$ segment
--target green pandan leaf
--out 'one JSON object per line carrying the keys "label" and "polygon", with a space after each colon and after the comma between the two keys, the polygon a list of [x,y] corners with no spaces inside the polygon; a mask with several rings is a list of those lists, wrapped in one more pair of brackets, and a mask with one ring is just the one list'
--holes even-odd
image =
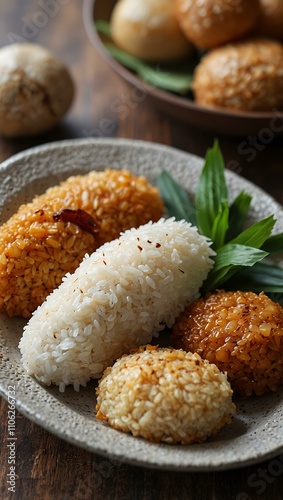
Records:
{"label": "green pandan leaf", "polygon": [[221,203],[227,201],[228,195],[224,171],[225,167],[223,157],[217,142],[217,140],[212,148],[207,152],[204,166],[200,176],[196,192],[196,208],[198,228],[200,232],[208,237],[212,238],[212,230],[214,222],[221,208]]}
{"label": "green pandan leaf", "polygon": [[172,64],[171,65],[151,64],[133,56],[118,48],[113,43],[106,43],[105,46],[109,52],[119,63],[135,72],[142,80],[156,87],[176,93],[185,94],[192,90],[192,86],[193,72],[197,62],[191,61]]}
{"label": "green pandan leaf", "polygon": [[240,192],[229,208],[228,201],[228,192],[225,178],[223,157],[216,141],[213,148],[208,151],[203,169],[200,176],[196,192],[196,208],[190,202],[187,194],[181,186],[167,173],[162,172],[158,181],[159,188],[170,215],[179,218],[184,218],[196,224],[200,233],[212,239],[213,247],[216,251],[214,266],[203,285],[202,294],[220,288],[247,290],[251,291],[282,294],[283,303],[283,269],[277,266],[273,266],[262,261],[271,253],[283,251],[283,233],[275,236],[270,236],[275,224],[275,219],[272,215],[253,224],[245,230],[241,230],[246,224],[246,219],[252,199],[248,193]]}
{"label": "green pandan leaf", "polygon": [[261,288],[261,291],[267,287],[274,289],[274,291],[278,291],[278,287],[283,293],[283,268],[276,265],[273,265],[262,262],[258,262],[250,269],[248,273],[244,271],[239,272],[235,281],[244,283],[245,282],[252,282],[255,284],[259,284]]}
{"label": "green pandan leaf", "polygon": [[118,48],[113,44],[108,42],[105,46],[112,56],[119,62],[126,67],[138,73],[143,71],[144,67],[144,65],[143,61],[137,58]]}
{"label": "green pandan leaf", "polygon": [[264,243],[262,248],[266,251],[272,254],[283,252],[283,233],[279,233],[279,234],[274,235],[267,239]]}
{"label": "green pandan leaf", "polygon": [[223,286],[223,283],[229,279],[235,274],[245,267],[251,267],[258,262],[268,256],[268,253],[256,248],[248,246],[232,244],[228,244],[218,250],[218,251],[215,257],[215,264],[213,268],[210,272],[207,279],[202,289],[206,292]]}
{"label": "green pandan leaf", "polygon": [[95,24],[96,30],[108,39],[105,43],[105,47],[115,60],[138,75],[142,80],[156,87],[181,95],[185,95],[192,91],[192,86],[194,70],[200,59],[197,54],[185,60],[166,64],[164,63],[160,64],[158,63],[154,64],[133,56],[117,47],[111,40],[111,28],[110,23],[103,20],[98,20]]}
{"label": "green pandan leaf", "polygon": [[97,31],[98,32],[102,34],[103,34],[109,38],[111,38],[111,30],[110,23],[104,20],[97,20],[95,23],[95,27]]}
{"label": "green pandan leaf", "polygon": [[248,267],[252,266],[259,261],[268,256],[268,253],[262,250],[248,246],[236,244],[229,243],[219,249],[215,258],[215,264],[211,272],[216,272],[221,269],[230,265],[235,265],[243,267]]}
{"label": "green pandan leaf", "polygon": [[157,185],[166,207],[169,216],[175,216],[177,220],[185,219],[186,221],[190,222],[194,225],[196,225],[196,217],[194,205],[191,202],[186,192],[172,177],[169,173],[163,170],[160,174],[157,180]]}
{"label": "green pandan leaf", "polygon": [[238,289],[244,291],[253,291],[259,293],[263,291],[269,295],[273,300],[282,304],[283,306],[283,268],[279,267],[279,266],[267,264],[263,262],[258,262],[246,272],[245,270],[241,270],[236,274],[232,280],[225,282],[225,288],[228,290],[233,290]]}
{"label": "green pandan leaf", "polygon": [[229,242],[231,244],[235,244],[244,245],[257,248],[261,248],[262,246],[269,237],[271,233],[276,221],[273,215],[255,223],[236,237]]}
{"label": "green pandan leaf", "polygon": [[229,216],[229,227],[226,236],[226,241],[229,241],[236,237],[243,230],[246,218],[248,214],[252,198],[248,193],[241,192],[234,200],[230,207]]}
{"label": "green pandan leaf", "polygon": [[214,220],[214,221],[211,233],[211,238],[213,242],[213,246],[214,250],[216,250],[224,246],[226,234],[229,227],[229,210],[228,201],[223,201],[225,202],[221,202],[220,208],[218,213]]}
{"label": "green pandan leaf", "polygon": [[195,65],[188,62],[171,65],[146,65],[140,70],[139,75],[144,81],[156,87],[173,92],[178,94],[185,95],[192,90],[193,77],[193,73]]}

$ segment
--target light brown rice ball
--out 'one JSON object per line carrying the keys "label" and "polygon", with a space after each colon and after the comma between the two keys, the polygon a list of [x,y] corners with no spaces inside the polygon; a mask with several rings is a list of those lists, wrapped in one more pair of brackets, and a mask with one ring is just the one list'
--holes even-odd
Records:
{"label": "light brown rice ball", "polygon": [[229,423],[235,412],[235,406],[232,402],[232,391],[225,374],[220,372],[216,366],[201,359],[198,355],[168,348],[158,348],[154,346],[141,347],[137,352],[118,359],[112,367],[106,369],[97,389],[97,417],[102,420],[106,420],[112,427],[155,442],[177,443],[186,444],[203,441],[208,437],[214,435],[224,424]]}
{"label": "light brown rice ball", "polygon": [[9,137],[37,135],[47,131],[58,124],[71,105],[74,95],[74,84],[68,69],[61,61],[48,50],[39,45],[30,43],[18,43],[3,47],[0,51],[0,134]]}
{"label": "light brown rice ball", "polygon": [[173,61],[187,56],[192,52],[193,48],[182,32],[175,17],[174,4],[173,0],[119,0],[115,6],[111,18],[111,31],[112,37],[117,46],[132,55],[136,57],[150,61],[164,62],[165,61]]}
{"label": "light brown rice ball", "polygon": [[260,395],[269,390],[276,391],[283,380],[283,308],[266,296],[263,292],[258,295],[251,292],[226,292],[222,290],[199,299],[189,306],[178,319],[173,327],[173,342],[176,347],[197,353],[204,359],[216,364],[221,371],[227,372],[228,378],[234,391],[245,397],[255,394]]}
{"label": "light brown rice ball", "polygon": [[202,58],[194,73],[193,86],[196,103],[200,105],[215,108],[223,108],[236,111],[270,111],[275,108],[283,109],[283,47],[280,43],[266,39],[256,38],[228,45],[215,49]]}
{"label": "light brown rice ball", "polygon": [[258,16],[259,10],[258,0],[176,0],[176,14],[183,32],[190,41],[197,46],[205,49],[212,48],[231,41],[244,35],[251,30],[255,24]]}

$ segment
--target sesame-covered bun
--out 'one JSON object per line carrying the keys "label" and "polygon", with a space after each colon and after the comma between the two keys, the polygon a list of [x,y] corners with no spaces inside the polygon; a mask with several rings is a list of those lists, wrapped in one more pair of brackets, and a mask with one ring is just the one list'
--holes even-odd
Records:
{"label": "sesame-covered bun", "polygon": [[260,12],[258,21],[257,26],[257,32],[262,35],[278,39],[283,40],[283,0],[260,0]]}
{"label": "sesame-covered bun", "polygon": [[176,10],[176,14],[183,32],[190,41],[197,46],[203,48],[212,48],[233,40],[242,36],[251,30],[255,24],[258,16],[259,10],[258,0],[175,0]]}
{"label": "sesame-covered bun", "polygon": [[283,47],[280,43],[266,39],[257,38],[221,47],[213,50],[208,55],[204,56],[195,71],[193,85],[196,102],[201,105],[216,108],[224,108],[237,111],[270,111],[274,108],[283,109]]}
{"label": "sesame-covered bun", "polygon": [[182,32],[175,16],[174,0],[120,0],[116,4],[111,17],[111,31],[112,37],[117,46],[132,55],[150,61],[171,61],[185,57],[191,53],[193,48]]}

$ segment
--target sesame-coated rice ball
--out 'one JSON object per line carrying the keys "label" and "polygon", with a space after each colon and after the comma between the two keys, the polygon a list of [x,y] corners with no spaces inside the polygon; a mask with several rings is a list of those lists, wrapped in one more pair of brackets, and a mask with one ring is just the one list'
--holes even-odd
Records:
{"label": "sesame-coated rice ball", "polygon": [[106,369],[97,389],[97,417],[108,422],[112,427],[155,442],[177,443],[186,444],[203,441],[210,436],[214,436],[223,425],[231,422],[231,418],[235,412],[235,406],[232,401],[232,390],[225,374],[220,372],[216,366],[203,360],[196,354],[187,353],[182,350],[176,350],[148,345],[131,354],[118,359],[112,367]]}
{"label": "sesame-coated rice ball", "polygon": [[276,108],[283,109],[283,46],[278,42],[266,39],[255,38],[214,49],[202,58],[194,73],[193,88],[196,102],[200,105],[215,108],[223,108],[235,111],[270,111]]}
{"label": "sesame-coated rice ball", "polygon": [[226,292],[222,290],[199,299],[185,309],[173,327],[173,344],[188,351],[197,353],[204,359],[216,364],[220,370],[226,372],[234,392],[246,397],[253,394],[260,395],[269,390],[276,391],[283,380],[283,308],[266,296],[263,292],[258,295],[252,292]]}
{"label": "sesame-coated rice ball", "polygon": [[175,0],[176,4],[176,15],[182,29],[187,38],[194,44],[199,47],[206,49],[212,48],[234,40],[246,34],[252,29],[256,22],[259,12],[259,4],[258,0]]}

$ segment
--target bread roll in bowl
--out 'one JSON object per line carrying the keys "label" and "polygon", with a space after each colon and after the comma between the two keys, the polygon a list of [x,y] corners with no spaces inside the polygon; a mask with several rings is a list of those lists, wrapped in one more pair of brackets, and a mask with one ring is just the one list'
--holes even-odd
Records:
{"label": "bread roll in bowl", "polygon": [[31,136],[45,132],[55,126],[67,111],[71,104],[74,94],[74,85],[68,70],[64,64],[48,50],[39,45],[30,43],[18,43],[3,47],[0,51],[0,134],[8,137],[21,136]]}
{"label": "bread roll in bowl", "polygon": [[251,30],[255,24],[259,13],[259,5],[258,0],[175,0],[176,15],[182,30],[187,38],[198,47],[206,49],[213,48],[236,39],[244,35]]}
{"label": "bread roll in bowl", "polygon": [[283,46],[278,42],[267,39],[254,38],[248,40],[226,45],[215,49],[202,58],[194,73],[193,88],[196,102],[201,105],[216,108],[224,108],[236,111],[270,111],[274,108],[283,109]]}
{"label": "bread roll in bowl", "polygon": [[260,12],[258,21],[257,26],[257,32],[258,34],[274,38],[279,40],[283,40],[283,0],[260,0]]}
{"label": "bread roll in bowl", "polygon": [[117,46],[134,56],[149,61],[161,62],[172,61],[185,57],[191,53],[193,49],[191,44],[186,38],[182,32],[175,17],[174,0],[119,0],[115,6],[111,18],[111,31],[112,37]]}

